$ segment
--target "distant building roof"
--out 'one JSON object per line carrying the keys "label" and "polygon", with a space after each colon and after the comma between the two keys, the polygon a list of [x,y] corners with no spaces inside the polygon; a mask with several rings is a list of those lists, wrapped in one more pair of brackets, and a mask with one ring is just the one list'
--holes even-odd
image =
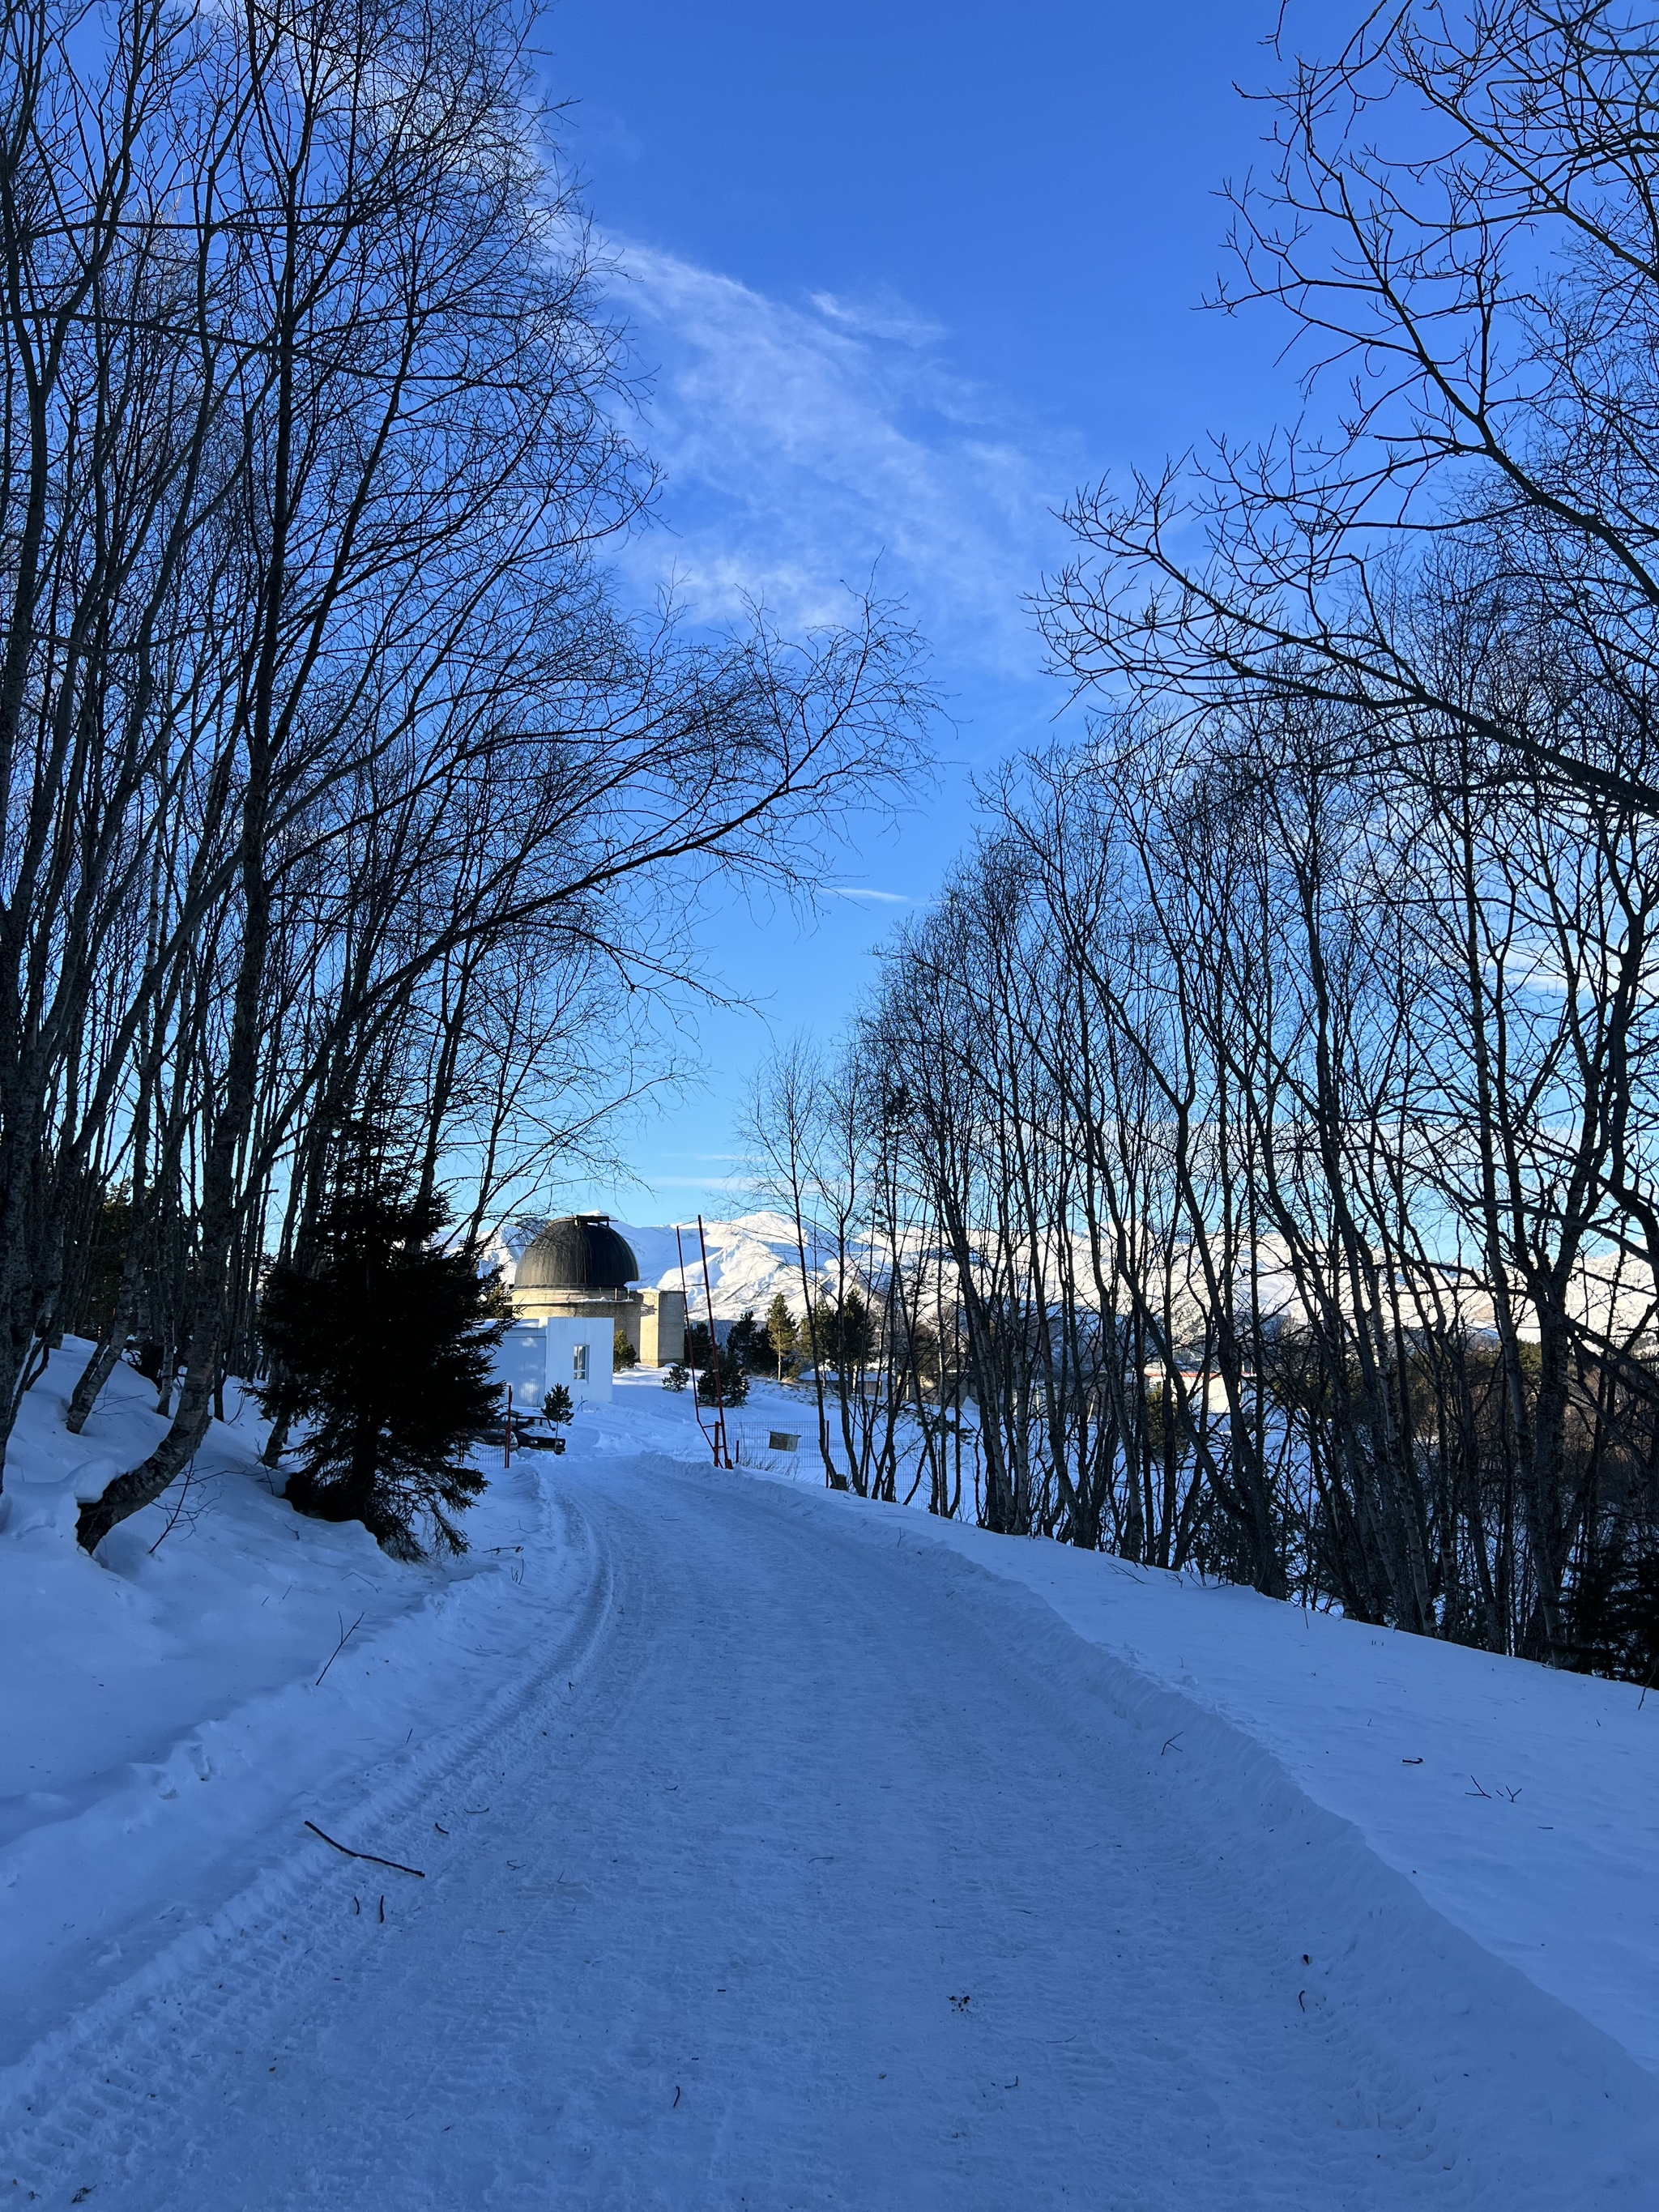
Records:
{"label": "distant building roof", "polygon": [[547,1224],[528,1245],[518,1263],[514,1288],[520,1291],[600,1291],[621,1289],[637,1279],[640,1272],[635,1255],[626,1240],[609,1225],[608,1216],[592,1214],[562,1218]]}

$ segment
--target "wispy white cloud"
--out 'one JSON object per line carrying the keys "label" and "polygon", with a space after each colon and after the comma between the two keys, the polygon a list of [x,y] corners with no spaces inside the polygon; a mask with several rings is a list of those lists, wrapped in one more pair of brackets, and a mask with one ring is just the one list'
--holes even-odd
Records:
{"label": "wispy white cloud", "polygon": [[1013,407],[956,374],[934,348],[938,328],[894,298],[849,301],[823,293],[799,305],[767,296],[731,278],[647,246],[618,249],[629,280],[623,300],[653,376],[646,437],[667,479],[660,527],[637,539],[627,556],[637,573],[668,581],[696,616],[721,620],[757,598],[789,623],[836,619],[844,613],[846,586],[862,587],[875,569],[879,591],[904,596],[932,641],[957,665],[1015,678],[1036,672],[1041,657],[1022,600],[1060,549],[1052,511],[1083,470],[1072,441],[1021,420]]}
{"label": "wispy white cloud", "polygon": [[736,1175],[698,1176],[678,1175],[652,1174],[647,1180],[647,1188],[654,1191],[677,1189],[699,1191],[712,1190],[742,1194],[749,1188],[748,1178]]}
{"label": "wispy white cloud", "polygon": [[945,326],[918,312],[898,295],[885,291],[850,300],[820,290],[809,295],[811,306],[830,323],[856,336],[873,337],[910,346],[927,346],[945,337]]}
{"label": "wispy white cloud", "polygon": [[904,906],[915,903],[910,896],[865,887],[823,885],[822,889],[824,895],[896,906]]}

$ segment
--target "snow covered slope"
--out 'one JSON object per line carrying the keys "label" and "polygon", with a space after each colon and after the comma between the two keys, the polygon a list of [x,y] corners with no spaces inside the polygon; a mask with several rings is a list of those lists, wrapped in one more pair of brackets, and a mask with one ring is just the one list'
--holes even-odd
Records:
{"label": "snow covered slope", "polygon": [[550,1535],[553,1510],[520,1462],[471,1517],[472,1553],[459,1564],[410,1568],[386,1559],[362,1528],[303,1520],[270,1491],[252,1419],[211,1425],[175,1525],[167,1528],[184,1484],[112,1532],[94,1564],[74,1544],[75,1494],[95,1496],[114,1470],[139,1462],[162,1432],[149,1384],[120,1366],[79,1439],[61,1427],[67,1394],[90,1346],[69,1342],[26,1400],[10,1447],[0,1516],[0,2066],[93,1996],[158,1954],[242,1888],[267,1828],[303,1797],[356,1789],[379,1760],[478,1711],[526,1661],[525,1642],[538,1625],[526,1590],[564,1594],[578,1565]]}
{"label": "snow covered slope", "polygon": [[[747,1309],[762,1317],[774,1296],[781,1292],[797,1314],[802,1306],[799,1257],[793,1224],[779,1213],[763,1211],[721,1222],[704,1222],[704,1231],[714,1313],[718,1321],[735,1320]],[[641,1263],[642,1282],[655,1287],[678,1288],[682,1276],[674,1225],[628,1226],[622,1228]],[[706,1310],[696,1221],[681,1227],[690,1310],[699,1315]],[[809,1272],[813,1269],[814,1254],[808,1248]]]}
{"label": "snow covered slope", "polygon": [[[714,1473],[684,1397],[641,1373],[579,1418],[567,1459],[521,1459],[474,1518],[475,1556],[455,1572],[392,1567],[351,1533],[301,1522],[258,1484],[244,1431],[215,1431],[203,1511],[149,1551],[166,1517],[154,1508],[88,1564],[47,1509],[0,1538],[0,2187],[148,2212],[348,2204],[359,2212],[454,2205],[1103,2207],[1648,2207],[1658,2169],[1653,1698],[1403,1638],[821,1491],[809,1463],[765,1454],[769,1427],[808,1427],[798,1395],[762,1387],[737,1420],[746,1467]],[[53,1426],[72,1358],[33,1394],[21,1456],[125,1457],[153,1425],[133,1381],[79,1444]],[[420,1876],[331,1851],[307,1821]]]}

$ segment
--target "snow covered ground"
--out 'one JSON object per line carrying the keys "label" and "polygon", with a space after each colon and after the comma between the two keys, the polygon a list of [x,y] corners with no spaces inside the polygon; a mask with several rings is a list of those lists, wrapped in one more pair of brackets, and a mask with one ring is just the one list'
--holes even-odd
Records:
{"label": "snow covered ground", "polygon": [[[1123,1661],[1135,1677],[1227,1723],[1263,1750],[1313,1802],[1355,1826],[1374,1852],[1458,1927],[1613,2037],[1647,2069],[1659,2069],[1659,1694],[1276,1604],[1248,1589],[1217,1585],[1042,1541],[1009,1540],[917,1512],[904,1516],[909,1540],[936,1543],[1039,1594],[1073,1632]],[[820,1462],[811,1449],[814,1411],[801,1391],[757,1385],[731,1429],[750,1470],[819,1490]],[[646,1417],[659,1444],[700,1461],[703,1448],[687,1401],[660,1413],[636,1383],[641,1410],[609,1417],[617,1443],[634,1448]],[[770,1454],[765,1440],[774,1427],[802,1434],[799,1455]],[[825,1498],[828,1509],[892,1514],[851,1499]],[[1192,1756],[1185,1734],[1171,1753]]]}
{"label": "snow covered ground", "polygon": [[[56,1425],[73,1354],[32,1394],[0,1534],[0,2192],[130,2208],[586,2206],[1648,2206],[1659,2200],[1656,1699],[1413,1639],[821,1491],[812,1462],[764,1453],[770,1425],[811,1429],[795,1394],[762,1389],[737,1419],[748,1468],[710,1468],[686,1398],[639,1374],[580,1420],[566,1458],[522,1457],[472,1518],[475,1553],[457,1569],[394,1567],[354,1533],[300,1522],[258,1482],[248,1428],[215,1429],[192,1520],[150,1508],[86,1563],[68,1538],[76,1462],[125,1460],[155,1427],[131,1376],[76,1441]],[[305,1820],[421,1875],[341,1856]]]}
{"label": "snow covered ground", "polygon": [[176,1524],[164,1534],[182,1486],[113,1531],[94,1565],[73,1543],[76,1493],[96,1496],[112,1471],[140,1460],[163,1431],[149,1384],[120,1366],[79,1439],[62,1429],[65,1397],[88,1347],[70,1343],[27,1399],[11,1443],[0,1523],[0,2067],[187,1932],[205,1929],[218,1905],[241,1890],[266,1828],[300,1801],[356,1787],[366,1767],[477,1716],[494,1676],[512,1693],[538,1625],[529,1595],[563,1605],[583,1572],[579,1555],[557,1540],[557,1512],[521,1459],[471,1517],[472,1553],[457,1565],[407,1568],[386,1558],[362,1529],[304,1521],[273,1495],[258,1465],[252,1419],[211,1427]]}

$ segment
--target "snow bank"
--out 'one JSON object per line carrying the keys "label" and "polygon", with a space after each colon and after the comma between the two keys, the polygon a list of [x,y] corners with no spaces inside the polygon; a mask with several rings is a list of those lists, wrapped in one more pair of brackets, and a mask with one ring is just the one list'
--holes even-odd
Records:
{"label": "snow bank", "polygon": [[1633,1686],[1600,1681],[1278,1604],[1253,1592],[1130,1567],[1122,1562],[953,1527],[939,1532],[953,1550],[1041,1595],[1071,1630],[1258,1741],[1311,1801],[1351,1823],[1380,1861],[1409,1881],[1443,1917],[1611,2036],[1646,2069],[1659,2069],[1659,1710]]}
{"label": "snow bank", "polygon": [[384,1778],[381,1763],[476,1717],[505,1683],[518,1689],[549,1610],[566,1604],[582,1572],[523,1457],[468,1518],[473,1551],[461,1562],[412,1568],[386,1558],[362,1528],[304,1520],[270,1492],[250,1413],[211,1426],[171,1531],[183,1484],[112,1532],[93,1562],[74,1543],[76,1495],[97,1496],[112,1472],[140,1461],[163,1431],[149,1384],[120,1366],[78,1439],[62,1427],[67,1395],[89,1347],[70,1341],[24,1402],[9,1451],[0,1528],[0,2066],[88,1996],[205,1923],[260,1866],[290,1850],[307,1814],[331,1831]]}
{"label": "snow bank", "polygon": [[[1223,1720],[1267,1753],[1298,1791],[1356,1831],[1371,1852],[1455,1928],[1616,2041],[1645,2069],[1659,2066],[1659,1694],[1348,1621],[1185,1575],[1167,1574],[1038,1540],[1008,1539],[912,1510],[902,1516],[908,1540],[934,1543],[1041,1596],[1068,1629],[1184,1704],[1186,1713]],[[820,1488],[812,1404],[805,1393],[758,1383],[732,1426],[750,1473]],[[610,1449],[650,1448],[707,1463],[688,1398],[653,1392],[654,1377],[623,1377],[604,1436]],[[896,1510],[836,1494],[825,1505],[890,1527]],[[769,1455],[764,1443],[772,1426],[802,1433],[799,1455]],[[1190,1758],[1194,1745],[1182,1735],[1167,1755]]]}

